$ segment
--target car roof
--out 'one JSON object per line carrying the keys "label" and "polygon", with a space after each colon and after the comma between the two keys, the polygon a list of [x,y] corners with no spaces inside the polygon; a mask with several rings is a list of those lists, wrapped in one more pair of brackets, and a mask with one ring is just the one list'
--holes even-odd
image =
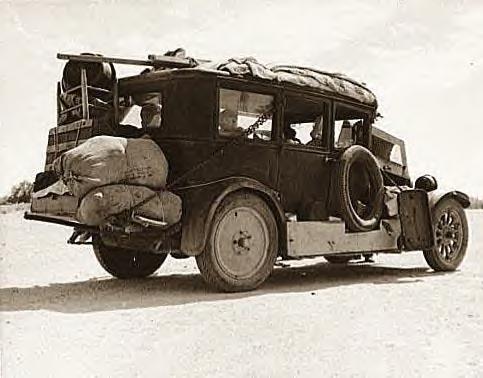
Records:
{"label": "car roof", "polygon": [[212,75],[228,77],[242,78],[246,80],[263,81],[275,84],[288,84],[314,92],[345,97],[363,104],[373,107],[377,107],[377,100],[375,94],[364,84],[339,73],[331,73],[311,68],[288,65],[274,65],[270,66],[261,64],[253,58],[234,58],[219,62],[210,62],[202,63],[190,68],[152,70],[138,75],[121,79],[121,85],[141,81],[153,81],[171,78],[196,75]]}

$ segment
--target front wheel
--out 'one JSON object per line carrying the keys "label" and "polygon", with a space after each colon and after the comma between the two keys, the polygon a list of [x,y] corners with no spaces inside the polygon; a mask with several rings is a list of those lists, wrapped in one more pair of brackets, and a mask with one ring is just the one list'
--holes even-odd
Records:
{"label": "front wheel", "polygon": [[434,248],[424,251],[424,257],[429,266],[436,271],[455,271],[462,261],[466,252],[468,241],[468,226],[466,216],[463,208],[459,202],[452,198],[445,198],[436,205],[433,211],[433,229],[435,241]]}
{"label": "front wheel", "polygon": [[278,253],[278,230],[276,221],[272,212],[267,204],[258,196],[249,192],[239,192],[227,196],[218,207],[216,211],[210,227],[205,249],[201,254],[196,257],[196,262],[201,273],[206,282],[218,289],[230,292],[245,291],[254,289],[264,282],[272,270]]}
{"label": "front wheel", "polygon": [[93,237],[93,247],[96,258],[102,267],[113,276],[121,279],[138,278],[146,277],[154,273],[163,263],[168,255],[164,254],[152,254],[140,251],[136,251],[115,247],[108,246],[104,244],[99,236]]}

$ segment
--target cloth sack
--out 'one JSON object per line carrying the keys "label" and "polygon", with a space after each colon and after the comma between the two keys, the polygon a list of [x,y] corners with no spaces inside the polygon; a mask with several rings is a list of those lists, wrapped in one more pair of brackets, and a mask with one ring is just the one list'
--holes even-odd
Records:
{"label": "cloth sack", "polygon": [[89,192],[81,201],[77,213],[77,219],[84,224],[95,226],[105,224],[110,216],[129,210],[148,198],[155,196],[135,210],[135,214],[173,224],[181,220],[182,202],[180,197],[168,191],[155,192],[147,187],[131,185],[116,184],[97,188]]}
{"label": "cloth sack", "polygon": [[82,144],[66,152],[54,161],[53,165],[56,173],[60,176],[74,196],[81,198],[92,189],[100,186],[117,183],[142,185],[158,189],[165,187],[168,170],[168,163],[162,151],[154,141],[148,138],[129,139],[120,137],[104,136],[97,136],[89,139]]}

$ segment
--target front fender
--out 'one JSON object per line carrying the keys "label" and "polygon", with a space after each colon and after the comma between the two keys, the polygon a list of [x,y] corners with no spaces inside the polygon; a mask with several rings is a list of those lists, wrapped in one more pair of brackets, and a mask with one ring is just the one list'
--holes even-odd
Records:
{"label": "front fender", "polygon": [[218,206],[228,194],[232,193],[239,190],[249,190],[255,192],[263,198],[271,208],[279,226],[279,244],[283,252],[286,245],[285,238],[285,217],[284,212],[281,206],[277,192],[256,180],[245,177],[232,177],[204,185],[188,187],[178,191],[183,199],[182,235],[181,240],[181,251],[187,255],[191,256],[195,256],[201,253],[204,249],[212,219]]}
{"label": "front fender", "polygon": [[446,198],[453,198],[461,204],[464,209],[470,206],[470,200],[468,195],[462,192],[456,190],[447,192],[447,191],[437,189],[428,193],[429,206],[431,210],[442,200]]}

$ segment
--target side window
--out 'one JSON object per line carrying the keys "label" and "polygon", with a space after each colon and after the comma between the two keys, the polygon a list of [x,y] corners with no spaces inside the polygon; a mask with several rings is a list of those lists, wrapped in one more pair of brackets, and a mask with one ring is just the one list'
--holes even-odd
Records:
{"label": "side window", "polygon": [[390,161],[395,163],[399,165],[403,165],[402,151],[399,145],[395,144],[392,149],[391,152],[389,159]]}
{"label": "side window", "polygon": [[368,119],[367,114],[354,108],[338,104],[337,103],[335,113],[334,136],[334,144],[336,148],[345,148],[354,144],[367,145],[368,140],[369,126],[367,120]]}
{"label": "side window", "polygon": [[160,93],[151,92],[151,93],[136,94],[136,95],[125,97],[122,102],[123,110],[126,112],[122,121],[123,123],[139,128],[143,128],[152,129],[161,127],[162,117],[162,99]]}
{"label": "side window", "polygon": [[392,135],[388,134],[377,128],[373,126],[372,131],[372,141],[371,150],[375,156],[385,162],[390,163],[403,167],[406,165],[406,158],[405,154],[404,143],[400,140]]}
{"label": "side window", "polygon": [[312,100],[302,97],[294,95],[289,95],[286,99],[286,103],[284,117],[283,133],[282,134],[284,143],[303,145],[314,147],[323,147],[327,146],[326,140],[327,128],[327,107],[325,103],[317,100]]}
{"label": "side window", "polygon": [[274,97],[271,95],[260,94],[251,92],[245,92],[228,89],[220,89],[219,102],[219,118],[218,131],[220,136],[229,137],[236,137],[242,135],[251,126],[257,122],[261,122],[260,126],[252,133],[246,135],[246,139],[263,140],[267,141],[272,139],[272,121],[274,105]]}

